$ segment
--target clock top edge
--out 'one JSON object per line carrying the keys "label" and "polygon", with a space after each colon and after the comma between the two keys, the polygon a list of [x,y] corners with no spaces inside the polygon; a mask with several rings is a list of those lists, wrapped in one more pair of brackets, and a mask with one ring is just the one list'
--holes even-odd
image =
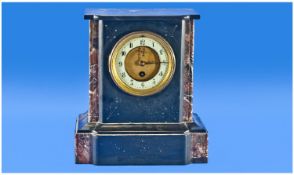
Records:
{"label": "clock top edge", "polygon": [[200,15],[193,9],[185,9],[181,8],[183,9],[86,9],[85,12],[84,19],[88,20],[99,19],[118,19],[122,18],[126,19],[143,18],[173,18],[185,18],[196,19],[200,19]]}

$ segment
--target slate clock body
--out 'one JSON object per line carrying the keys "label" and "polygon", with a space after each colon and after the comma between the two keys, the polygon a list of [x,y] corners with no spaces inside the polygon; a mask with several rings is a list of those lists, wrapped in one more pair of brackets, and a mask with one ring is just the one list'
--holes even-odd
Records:
{"label": "slate clock body", "polygon": [[75,143],[75,149],[76,163],[83,163],[101,165],[105,164],[114,165],[155,164],[185,164],[197,162],[207,162],[207,131],[196,114],[192,114],[193,80],[193,62],[194,20],[201,17],[191,9],[147,9],[143,10],[93,9],[86,11],[85,19],[90,20],[90,70],[89,111],[79,116],[76,126]]}

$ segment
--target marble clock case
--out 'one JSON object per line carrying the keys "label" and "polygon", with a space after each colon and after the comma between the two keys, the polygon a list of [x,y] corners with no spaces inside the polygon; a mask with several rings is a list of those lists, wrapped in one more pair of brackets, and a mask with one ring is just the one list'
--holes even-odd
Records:
{"label": "marble clock case", "polygon": [[[76,163],[83,164],[109,165],[162,164],[176,164],[201,163],[207,162],[208,152],[208,135],[207,131],[197,115],[193,113],[192,108],[193,88],[194,20],[199,19],[199,15],[192,10],[186,9],[178,9],[168,10],[164,9],[150,10],[122,10],[114,9],[110,10],[92,9],[86,11],[85,19],[89,20],[90,34],[90,63],[89,108],[88,112],[79,115],[76,123],[75,142],[75,153]],[[142,97],[129,95],[118,88],[111,78],[108,68],[108,56],[118,40],[125,35],[135,31],[150,31],[163,37],[172,46],[176,59],[176,69],[173,78],[168,86],[160,92],[150,96]]]}

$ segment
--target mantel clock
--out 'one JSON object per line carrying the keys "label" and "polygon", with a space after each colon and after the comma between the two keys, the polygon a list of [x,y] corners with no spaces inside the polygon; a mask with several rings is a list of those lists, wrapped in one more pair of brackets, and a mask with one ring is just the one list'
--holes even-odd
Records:
{"label": "mantel clock", "polygon": [[75,153],[76,163],[83,164],[111,165],[185,164],[194,163],[207,163],[208,137],[207,131],[197,115],[192,112],[193,79],[194,20],[200,19],[199,15],[190,9],[96,9],[88,9],[84,18],[89,20],[90,32],[90,51],[89,59],[90,63],[89,108],[88,112],[79,115],[76,123],[75,142]]}

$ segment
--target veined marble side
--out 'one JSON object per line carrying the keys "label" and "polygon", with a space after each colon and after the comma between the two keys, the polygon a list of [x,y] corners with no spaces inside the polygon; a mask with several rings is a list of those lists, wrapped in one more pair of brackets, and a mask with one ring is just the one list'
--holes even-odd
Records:
{"label": "veined marble side", "polygon": [[75,138],[75,153],[76,163],[83,164],[87,164],[92,163],[92,135],[89,133],[76,133]]}
{"label": "veined marble side", "polygon": [[192,148],[191,152],[192,162],[207,162],[208,158],[208,136],[207,132],[202,133],[198,132],[194,133],[192,133]]}
{"label": "veined marble side", "polygon": [[192,110],[193,90],[193,67],[194,37],[194,23],[193,19],[186,19],[185,26],[185,43],[184,41],[185,47],[184,56],[183,85],[183,114],[182,114],[184,122],[192,122]]}
{"label": "veined marble side", "polygon": [[89,106],[89,110],[88,117],[89,115],[88,121],[91,122],[97,122],[99,118],[99,90],[98,79],[99,75],[98,64],[98,31],[98,21],[96,20],[90,20],[90,37],[89,50],[90,54],[89,56],[90,58],[89,63],[90,63],[89,68],[89,77],[90,81],[89,98],[90,103]]}

